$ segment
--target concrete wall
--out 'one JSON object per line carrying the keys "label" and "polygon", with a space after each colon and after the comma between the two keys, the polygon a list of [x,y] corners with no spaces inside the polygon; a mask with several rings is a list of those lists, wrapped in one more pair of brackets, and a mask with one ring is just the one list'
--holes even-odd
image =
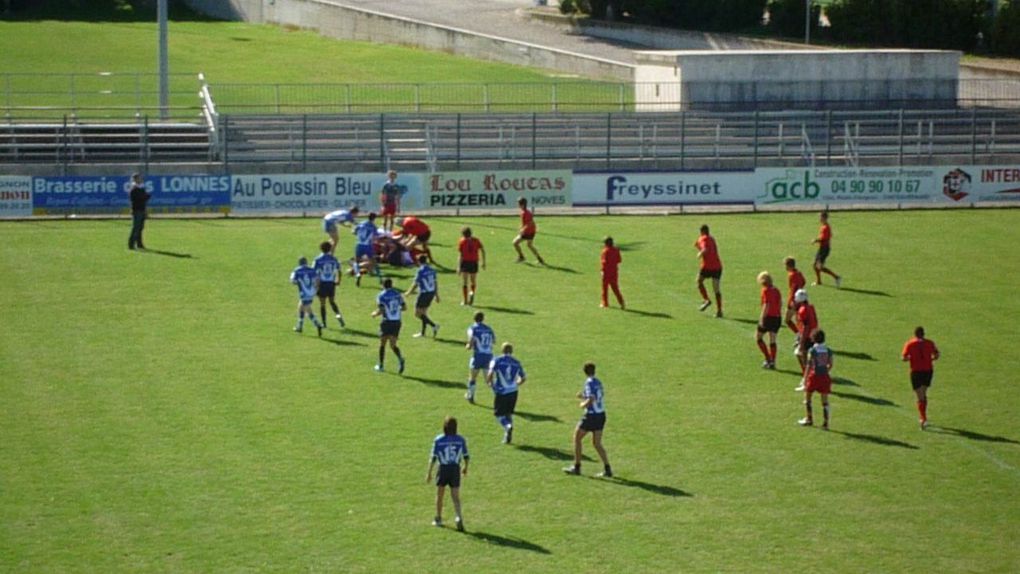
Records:
{"label": "concrete wall", "polygon": [[288,25],[314,30],[333,38],[403,45],[446,52],[473,58],[567,72],[589,77],[628,81],[633,79],[634,65],[597,58],[487,35],[364,9],[326,0],[184,0],[187,4],[197,11],[225,18]]}
{"label": "concrete wall", "polygon": [[[814,105],[820,102],[861,103],[871,106],[917,100],[955,104],[958,87],[960,52],[921,50],[801,50],[797,51],[641,51],[636,53],[638,64],[635,77],[639,110],[679,110],[682,106],[699,107],[727,106],[738,107],[755,103],[800,103]],[[649,88],[662,83],[654,92]]]}

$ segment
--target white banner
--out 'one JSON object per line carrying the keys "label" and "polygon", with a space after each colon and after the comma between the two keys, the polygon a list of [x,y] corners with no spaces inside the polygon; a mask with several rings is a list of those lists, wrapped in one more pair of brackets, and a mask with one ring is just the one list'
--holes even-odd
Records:
{"label": "white banner", "polygon": [[595,174],[578,174],[573,177],[574,187],[573,193],[574,205],[580,206],[673,205],[687,204],[691,205],[721,203],[730,204],[753,203],[755,195],[755,172],[692,172],[648,173],[608,172]]}
{"label": "white banner", "polygon": [[[294,174],[236,175],[232,176],[231,199],[231,210],[236,213],[321,213],[357,206],[363,211],[378,211],[380,207],[379,195],[386,178],[385,174],[373,173],[353,174]],[[421,174],[401,174],[395,182],[406,190],[401,200],[402,210],[415,209],[421,204]]]}
{"label": "white banner", "polygon": [[24,217],[33,215],[32,177],[28,176],[0,176],[0,217]]}
{"label": "white banner", "polygon": [[940,202],[945,200],[939,187],[935,186],[936,168],[929,166],[904,166],[900,167],[860,167],[759,168],[756,172],[756,205],[774,205],[808,203],[822,203],[831,204],[844,202],[853,203],[882,202]]}
{"label": "white banner", "polygon": [[529,207],[555,206],[566,207],[571,205],[572,172],[567,170],[505,171],[494,170],[474,172],[438,172],[424,175],[421,209],[515,208],[519,197],[527,198]]}
{"label": "white banner", "polygon": [[1020,166],[961,166],[953,168],[940,168],[936,175],[938,184],[944,197],[953,202],[966,203],[1020,201]]}

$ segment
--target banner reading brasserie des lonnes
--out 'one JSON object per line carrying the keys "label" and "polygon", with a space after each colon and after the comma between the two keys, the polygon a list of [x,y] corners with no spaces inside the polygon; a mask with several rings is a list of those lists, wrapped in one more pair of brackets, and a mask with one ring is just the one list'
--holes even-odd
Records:
{"label": "banner reading brasserie des lonnes", "polygon": [[[232,212],[240,213],[321,213],[358,206],[362,211],[379,209],[379,194],[386,179],[386,174],[374,173],[341,174],[337,173],[315,174],[281,174],[233,175],[231,196]],[[421,203],[421,175],[400,173],[395,183],[404,191],[401,201],[404,210],[420,208]]]}
{"label": "banner reading brasserie des lonnes", "polygon": [[720,203],[725,204],[754,203],[754,172],[740,172],[616,172],[576,174],[573,179],[573,204],[579,206],[695,205]]}
{"label": "banner reading brasserie des lonnes", "polygon": [[568,170],[530,170],[508,171],[494,170],[473,172],[440,172],[425,174],[423,178],[423,209],[470,209],[515,208],[519,197],[528,199],[529,207],[570,207],[572,200],[572,172]]}
{"label": "banner reading brasserie des lonnes", "polygon": [[23,217],[32,215],[32,178],[28,176],[0,176],[0,217]]}
{"label": "banner reading brasserie des lonnes", "polygon": [[[120,176],[84,176],[32,177],[32,193],[33,215],[102,214],[127,213],[130,209],[129,193],[131,188],[130,175]],[[229,211],[230,175],[173,175],[144,177],[144,185],[152,196],[147,207],[151,213],[225,213]]]}

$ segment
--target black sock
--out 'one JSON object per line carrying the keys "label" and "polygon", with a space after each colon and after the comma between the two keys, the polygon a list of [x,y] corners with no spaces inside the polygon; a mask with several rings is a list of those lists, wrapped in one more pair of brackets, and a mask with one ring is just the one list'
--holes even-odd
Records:
{"label": "black sock", "polygon": [[435,323],[426,315],[425,314],[422,318],[423,323],[430,326],[435,326]]}
{"label": "black sock", "polygon": [[426,330],[426,326],[427,326],[429,322],[427,318],[423,316],[421,319],[422,326],[421,327],[421,335],[424,335]]}
{"label": "black sock", "polygon": [[398,359],[398,360],[402,360],[402,356],[400,351],[399,348],[395,347],[393,349],[394,353]]}
{"label": "black sock", "polygon": [[330,303],[331,307],[335,314],[340,314],[340,310],[338,306],[334,301],[330,301]]}
{"label": "black sock", "polygon": [[382,366],[384,362],[385,352],[385,347],[380,347],[379,350],[379,365]]}

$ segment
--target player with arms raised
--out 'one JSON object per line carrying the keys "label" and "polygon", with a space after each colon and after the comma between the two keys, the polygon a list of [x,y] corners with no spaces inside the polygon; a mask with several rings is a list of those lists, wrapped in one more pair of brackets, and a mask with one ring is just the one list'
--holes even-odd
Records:
{"label": "player with arms raised", "polygon": [[518,397],[518,388],[526,382],[526,375],[522,366],[518,360],[512,356],[513,348],[512,343],[506,342],[501,347],[503,355],[492,360],[489,366],[487,376],[487,383],[494,393],[494,414],[498,422],[504,429],[503,444],[511,444],[513,431],[513,417]]}
{"label": "player with arms raised", "polygon": [[717,307],[715,316],[719,318],[723,317],[723,309],[720,283],[723,269],[715,239],[710,234],[708,225],[701,225],[700,234],[693,246],[699,251],[697,256],[700,262],[700,266],[697,281],[697,286],[703,301],[698,310],[703,311],[712,305],[703,281],[707,278],[711,278]]}
{"label": "player with arms raised", "polygon": [[445,488],[449,485],[456,515],[455,521],[458,532],[464,530],[461,505],[459,494],[461,475],[466,476],[468,472],[469,456],[466,439],[458,434],[457,421],[454,417],[446,417],[443,424],[443,433],[435,437],[431,451],[429,466],[426,478],[426,483],[432,482],[432,476],[435,463],[439,462],[439,468],[435,483],[437,487],[436,504],[436,513],[432,525],[442,527],[442,513]]}
{"label": "player with arms raised", "polygon": [[321,338],[323,326],[314,315],[312,304],[318,290],[318,277],[316,271],[308,265],[307,257],[299,257],[298,265],[290,275],[290,282],[297,286],[299,297],[297,325],[293,328],[295,332],[301,334],[306,313],[317,329]]}
{"label": "player with arms raised", "polygon": [[401,324],[401,312],[407,308],[401,292],[393,288],[392,280],[388,278],[383,281],[383,290],[377,297],[377,309],[372,313],[373,317],[383,316],[380,327],[379,363],[375,366],[375,370],[380,372],[384,371],[384,361],[387,342],[397,358],[399,363],[398,373],[403,374],[405,367],[405,361],[397,345]]}
{"label": "player with arms raised", "polygon": [[934,342],[925,338],[924,328],[919,326],[914,330],[915,337],[907,341],[902,350],[902,360],[910,362],[910,375],[912,387],[917,397],[917,407],[920,417],[920,424],[922,431],[928,427],[927,413],[927,392],[932,382],[933,376],[933,362],[939,359],[940,353]]}
{"label": "player with arms raised", "polygon": [[465,348],[472,351],[472,356],[469,362],[469,378],[465,399],[474,404],[477,376],[480,370],[486,369],[492,360],[493,348],[495,337],[494,332],[488,325],[484,324],[484,313],[478,311],[474,316],[474,323],[467,330],[467,340]]}

